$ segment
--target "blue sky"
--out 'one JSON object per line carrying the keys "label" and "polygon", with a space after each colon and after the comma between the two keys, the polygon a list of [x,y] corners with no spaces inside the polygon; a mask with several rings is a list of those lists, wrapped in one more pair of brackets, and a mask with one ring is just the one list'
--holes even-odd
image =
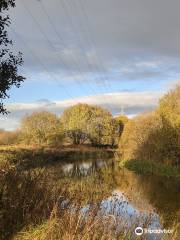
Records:
{"label": "blue sky", "polygon": [[13,52],[22,51],[25,64],[18,71],[27,78],[19,90],[13,87],[10,91],[10,97],[6,102],[11,114],[0,117],[0,124],[2,128],[11,129],[17,128],[23,115],[35,111],[48,110],[60,114],[66,108],[78,102],[86,102],[90,104],[97,104],[107,108],[115,115],[120,114],[122,107],[127,115],[132,116],[144,111],[150,111],[157,106],[159,98],[167,91],[180,81],[180,31],[179,27],[180,17],[179,12],[180,4],[179,0],[158,0],[154,1],[142,0],[53,0],[16,0],[16,8],[9,11],[12,23],[8,31],[13,43]]}

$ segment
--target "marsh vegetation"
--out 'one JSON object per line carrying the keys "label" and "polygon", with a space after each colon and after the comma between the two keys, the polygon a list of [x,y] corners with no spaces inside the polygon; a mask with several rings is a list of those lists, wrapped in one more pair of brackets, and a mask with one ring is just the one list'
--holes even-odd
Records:
{"label": "marsh vegetation", "polygon": [[119,167],[113,156],[113,152],[96,151],[86,152],[67,152],[63,154],[58,152],[54,159],[51,151],[44,149],[35,150],[29,149],[5,149],[1,148],[1,208],[0,213],[1,235],[1,239],[23,239],[21,240],[40,239],[136,239],[134,232],[135,227],[139,225],[146,227],[153,227],[174,229],[174,239],[178,236],[179,208],[178,204],[180,200],[179,187],[179,182],[178,180],[152,176],[138,175],[128,170]]}

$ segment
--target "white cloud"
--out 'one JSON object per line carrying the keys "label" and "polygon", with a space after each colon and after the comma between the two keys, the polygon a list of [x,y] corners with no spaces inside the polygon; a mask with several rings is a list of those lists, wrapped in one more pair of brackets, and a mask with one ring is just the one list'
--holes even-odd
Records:
{"label": "white cloud", "polygon": [[158,66],[162,63],[161,62],[160,60],[155,60],[157,61],[143,61],[135,63],[136,66],[139,67],[149,67],[147,68],[151,67],[149,68],[155,68],[160,67]]}
{"label": "white cloud", "polygon": [[147,91],[143,92],[130,92],[114,93],[110,93],[99,95],[89,96],[76,98],[67,100],[59,101],[53,101],[52,103],[47,100],[38,101],[33,103],[15,103],[7,104],[7,108],[11,111],[22,110],[36,110],[40,108],[61,108],[63,109],[76,104],[79,103],[84,103],[98,105],[105,105],[109,106],[116,105],[127,107],[144,106],[158,105],[157,104],[159,98],[162,94],[162,92],[154,92]]}

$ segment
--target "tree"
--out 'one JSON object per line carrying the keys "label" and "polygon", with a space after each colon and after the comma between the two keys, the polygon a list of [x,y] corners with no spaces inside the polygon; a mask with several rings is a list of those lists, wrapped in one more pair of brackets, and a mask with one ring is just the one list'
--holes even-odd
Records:
{"label": "tree", "polygon": [[[9,40],[8,35],[6,29],[10,24],[10,19],[6,12],[11,7],[15,7],[15,0],[1,0],[0,3],[0,47],[1,45],[0,54],[0,113],[7,113],[7,111],[5,108],[3,101],[4,99],[9,98],[8,92],[13,85],[20,88],[20,84],[24,81],[24,77],[18,74],[18,66],[20,66],[23,64],[22,55],[20,52],[16,55],[15,55],[11,52],[9,48],[12,44],[12,40]],[[5,15],[1,15],[4,10]]]}
{"label": "tree", "polygon": [[21,124],[21,128],[22,138],[24,142],[31,144],[40,144],[38,145],[45,144],[58,144],[62,142],[62,135],[59,120],[55,114],[44,111],[42,112],[35,112],[30,115],[24,117]]}
{"label": "tree", "polygon": [[119,143],[120,138],[123,132],[125,124],[129,121],[127,120],[129,120],[127,116],[123,115],[119,115],[121,116],[115,117],[113,118],[111,124],[111,146],[114,147],[116,146],[117,147]]}
{"label": "tree", "polygon": [[169,160],[170,158],[171,163],[178,165],[179,164],[180,154],[180,85],[177,85],[176,88],[168,92],[160,101],[159,108],[158,106],[157,112],[160,116],[162,120],[163,124],[163,130],[164,140],[166,144],[167,153]]}
{"label": "tree", "polygon": [[99,108],[96,108],[92,120],[89,125],[89,140],[90,140],[92,145],[95,146],[108,145],[112,145],[112,135],[113,131],[112,124],[112,115],[107,111],[103,109]]}
{"label": "tree", "polygon": [[171,126],[175,128],[178,128],[178,131],[180,131],[180,85],[177,85],[176,88],[170,91],[166,94],[164,95],[160,101],[159,107],[158,107],[157,111],[164,121],[168,121]]}
{"label": "tree", "polygon": [[91,113],[87,104],[78,104],[76,105],[71,107],[64,111],[64,112],[60,119],[61,122],[66,135],[72,140],[72,143],[76,145],[84,143],[88,138],[88,123],[91,118]]}
{"label": "tree", "polygon": [[116,130],[118,137],[120,137],[124,129],[125,124],[127,123],[129,119],[128,118],[128,117],[124,115],[120,115],[120,116],[114,118],[117,124],[117,130]]}
{"label": "tree", "polygon": [[125,127],[121,137],[119,147],[119,151],[120,155],[123,160],[132,160],[132,159],[153,161],[158,163],[159,162],[168,165],[179,165],[180,153],[180,87],[178,86],[173,90],[171,91],[162,98],[158,107],[155,112],[140,115],[132,120],[129,120]]}
{"label": "tree", "polygon": [[110,142],[111,134],[111,126],[112,116],[107,110],[100,108],[102,107],[93,106],[86,104],[78,104],[76,105],[71,107],[64,111],[63,115],[61,117],[61,122],[63,126],[64,130],[67,134],[67,136],[71,139],[73,144],[81,144],[88,140],[89,141],[90,141],[92,145],[97,146],[105,144],[107,144]]}
{"label": "tree", "polygon": [[[125,127],[120,140],[119,146],[119,150],[123,159],[126,160],[136,159],[147,160],[151,160],[153,157],[154,159],[153,152],[156,152],[157,144],[158,144],[157,140],[150,138],[150,136],[154,135],[156,132],[162,128],[162,124],[161,120],[158,115],[156,115],[153,111],[152,113],[142,114],[131,120],[129,120]],[[158,154],[156,154],[156,158],[159,158]]]}

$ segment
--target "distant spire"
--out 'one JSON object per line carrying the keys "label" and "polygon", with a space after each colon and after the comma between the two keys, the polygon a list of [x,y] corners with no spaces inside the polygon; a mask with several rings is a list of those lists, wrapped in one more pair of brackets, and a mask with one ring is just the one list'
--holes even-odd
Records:
{"label": "distant spire", "polygon": [[121,107],[121,115],[125,115],[124,111],[124,107],[122,105]]}

